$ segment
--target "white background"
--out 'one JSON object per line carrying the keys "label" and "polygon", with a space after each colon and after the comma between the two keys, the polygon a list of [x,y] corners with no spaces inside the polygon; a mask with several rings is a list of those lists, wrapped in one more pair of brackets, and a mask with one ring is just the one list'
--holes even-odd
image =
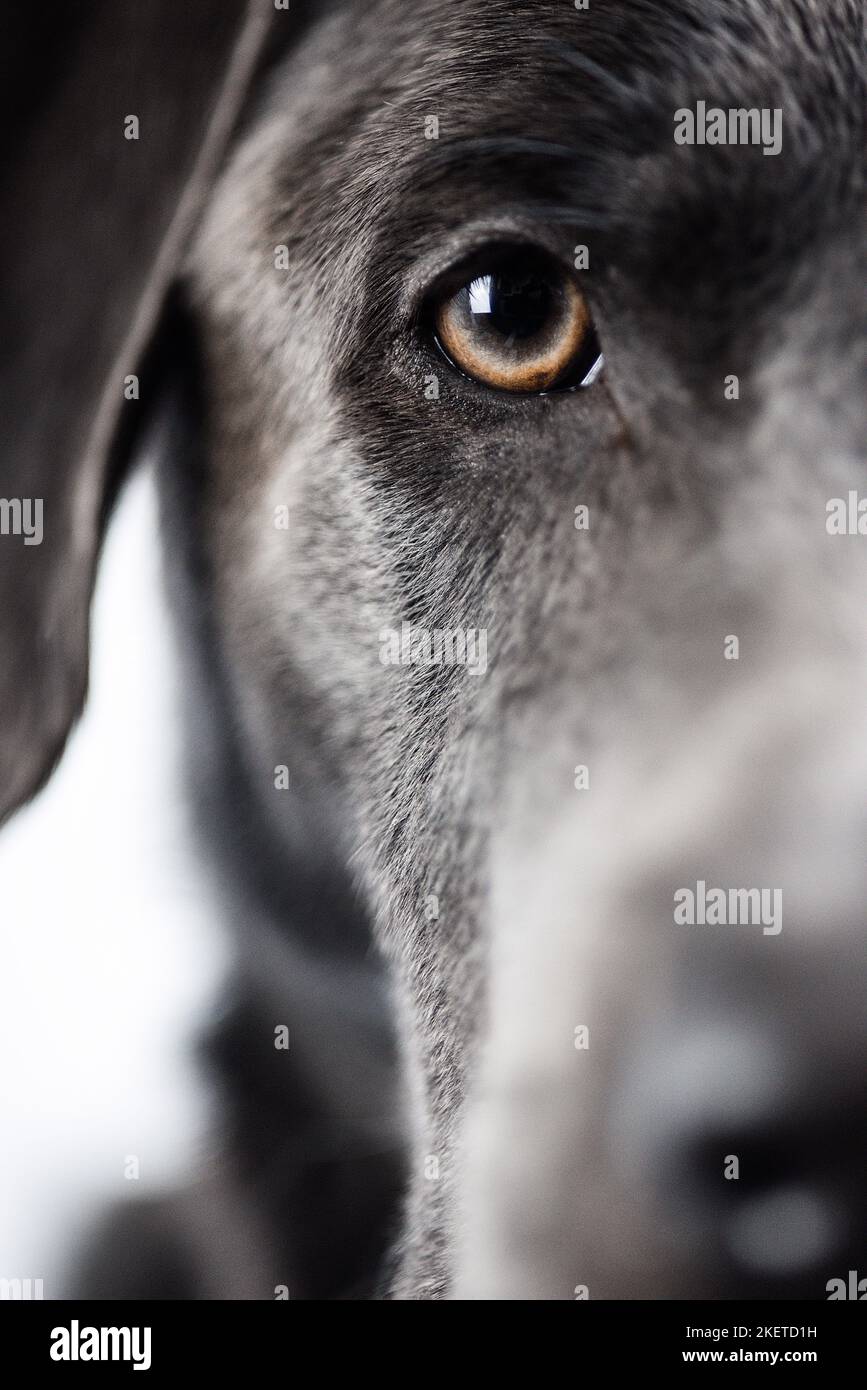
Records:
{"label": "white background", "polygon": [[[180,769],[176,707],[178,671],[161,584],[154,487],[149,471],[143,468],[128,486],[112,523],[100,571],[94,613],[90,701],[60,767],[45,791],[0,834],[0,1278],[43,1278],[46,1299],[62,1291],[63,1273],[88,1222],[104,1203],[172,1183],[206,1140],[207,1095],[191,1055],[196,1032],[216,995],[228,958],[213,903],[190,853]],[[140,1161],[139,1182],[123,1177],[129,1155]]]}

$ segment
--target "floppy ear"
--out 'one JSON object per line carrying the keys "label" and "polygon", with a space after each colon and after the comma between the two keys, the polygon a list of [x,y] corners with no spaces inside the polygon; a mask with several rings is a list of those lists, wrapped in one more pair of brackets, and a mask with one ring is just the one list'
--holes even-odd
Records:
{"label": "floppy ear", "polygon": [[220,161],[276,12],[270,0],[87,0],[82,4],[25,6],[4,22],[9,78],[3,94],[4,214],[0,240],[0,313],[4,334],[0,387],[0,820],[35,791],[55,764],[86,693],[89,603],[107,496],[114,437],[142,407],[133,381],[198,207]]}

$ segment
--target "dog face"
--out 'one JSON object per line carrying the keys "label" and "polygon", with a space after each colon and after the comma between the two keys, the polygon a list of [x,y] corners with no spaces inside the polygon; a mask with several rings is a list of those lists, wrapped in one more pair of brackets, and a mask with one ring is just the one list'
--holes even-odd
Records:
{"label": "dog face", "polygon": [[[864,113],[856,6],[761,2],[738,13],[700,4],[454,6],[382,4],[338,14],[280,69],[217,187],[190,259],[190,285],[204,346],[210,432],[203,518],[226,664],[263,798],[273,799],[268,770],[285,763],[318,813],[315,837],[340,835],[399,981],[416,1124],[408,1235],[399,1293],[569,1297],[582,1284],[601,1297],[741,1286],[790,1291],[840,1260],[840,1227],[851,1229],[851,1177],[833,1172],[834,1116],[863,1059],[863,612],[864,546],[827,535],[825,501],[857,485],[864,396],[860,245]],[[579,285],[596,321],[605,372],[583,389],[513,393],[461,374],[438,350],[429,319],[456,286],[493,273],[505,255]],[[783,149],[676,145],[672,114],[704,97],[718,107],[782,109]],[[785,923],[677,924],[674,892],[697,883],[781,891]],[[403,626],[487,634],[487,667],[383,662],[383,644]],[[740,1187],[724,1175],[732,1155],[741,1162]],[[578,246],[589,249],[587,273],[573,270]]]}
{"label": "dog face", "polygon": [[[169,522],[195,539],[199,598],[206,600],[249,793],[278,860],[350,867],[393,975],[412,1125],[409,1188],[393,1293],[398,1297],[632,1297],[823,1294],[863,1229],[864,889],[864,538],[828,534],[826,502],[860,486],[864,431],[863,237],[865,108],[860,7],[852,0],[751,0],[735,9],[693,0],[444,5],[337,5],[271,74],[207,201],[183,274],[201,360],[203,459]],[[676,143],[676,114],[698,104],[781,113],[781,146]],[[473,298],[508,286],[519,301],[506,328],[475,341]],[[449,639],[466,660],[415,661],[403,626]],[[553,377],[534,350],[557,351],[572,305],[580,348]],[[728,921],[712,891],[758,906],[749,921]],[[274,768],[287,766],[291,796],[275,792]]]}

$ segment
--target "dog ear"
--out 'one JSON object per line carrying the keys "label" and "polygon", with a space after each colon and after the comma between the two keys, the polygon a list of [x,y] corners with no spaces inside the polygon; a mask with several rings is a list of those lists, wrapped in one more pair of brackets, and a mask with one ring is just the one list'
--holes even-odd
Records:
{"label": "dog ear", "polygon": [[13,7],[13,17],[4,20],[7,71],[0,122],[5,187],[0,245],[0,301],[5,337],[0,382],[2,457],[0,516],[0,820],[35,792],[56,762],[86,694],[89,603],[109,492],[114,484],[115,441],[142,407],[137,373],[194,218],[224,151],[276,15],[269,0],[87,0],[83,3]]}

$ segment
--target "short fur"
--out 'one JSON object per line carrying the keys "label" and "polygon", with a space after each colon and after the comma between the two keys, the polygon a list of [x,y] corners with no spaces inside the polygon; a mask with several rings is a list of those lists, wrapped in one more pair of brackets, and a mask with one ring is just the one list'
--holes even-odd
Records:
{"label": "short fur", "polygon": [[[593,1298],[823,1294],[863,1238],[864,996],[865,551],[863,538],[828,537],[824,502],[863,484],[867,350],[864,319],[865,91],[863,7],[855,0],[596,0],[585,13],[561,2],[336,4],[275,40],[187,248],[152,361],[169,578],[189,659],[190,753],[204,838],[239,930],[239,990],[211,1046],[227,1082],[226,1242],[216,1274],[194,1233],[197,1195],[134,1220],[156,1263],[143,1278],[95,1258],[82,1288],[121,1297],[151,1291],[168,1260],[174,1293],[317,1296],[568,1298],[585,1285]],[[538,244],[569,266],[576,243],[591,249],[586,286],[606,355],[605,377],[588,391],[527,398],[494,393],[453,373],[424,335],[419,308],[438,274],[484,244],[506,240]],[[846,1232],[816,1261],[776,1273],[738,1257],[731,1205],[804,1183],[843,1204]],[[787,916],[781,937],[684,933],[670,919],[673,888],[698,880],[782,886]],[[783,149],[675,146],[672,113],[697,101],[783,109]],[[489,671],[381,665],[378,632],[402,623],[488,630]],[[747,1174],[737,1194],[700,1185],[733,1152]],[[278,1022],[291,1027],[288,1057],[271,1046]],[[574,790],[575,764],[591,768],[591,791]],[[740,637],[740,661],[722,659],[727,634]],[[739,374],[740,400],[724,399],[726,374]],[[576,505],[590,507],[590,530],[575,531]],[[290,790],[274,790],[276,766],[288,765]],[[580,1024],[591,1030],[587,1053],[572,1045]],[[274,527],[275,507],[288,507],[289,532]]]}

